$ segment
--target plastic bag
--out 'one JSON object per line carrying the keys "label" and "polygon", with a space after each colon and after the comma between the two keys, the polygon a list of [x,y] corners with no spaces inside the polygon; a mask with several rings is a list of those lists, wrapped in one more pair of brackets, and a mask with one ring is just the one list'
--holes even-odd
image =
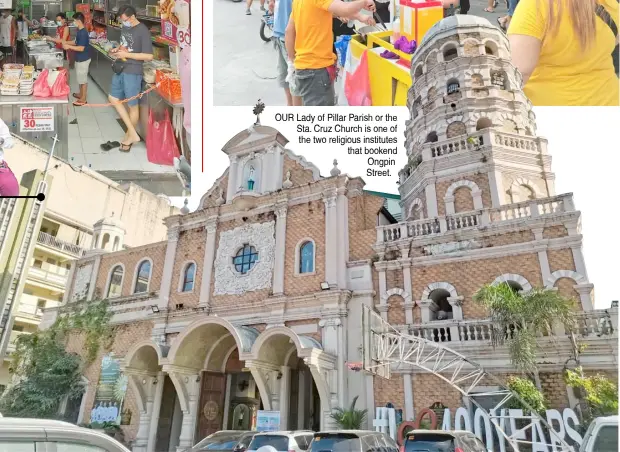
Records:
{"label": "plastic bag", "polygon": [[41,72],[36,80],[33,85],[33,94],[35,97],[46,98],[51,96],[51,90],[48,84],[48,75],[49,71],[46,69]]}
{"label": "plastic bag", "polygon": [[338,62],[339,66],[344,67],[346,62],[347,54],[350,44],[351,36],[347,35],[343,35],[336,38],[335,46],[338,58]]}
{"label": "plastic bag", "polygon": [[173,166],[175,157],[180,157],[178,146],[174,134],[168,110],[164,110],[163,120],[156,120],[155,116],[152,109],[149,109],[149,116],[146,140],[147,158],[150,163],[158,164],[162,165]]}
{"label": "plastic bag", "polygon": [[365,50],[362,55],[358,66],[354,72],[347,74],[345,82],[345,95],[350,106],[372,106],[370,80],[367,51]]}
{"label": "plastic bag", "polygon": [[67,79],[68,74],[66,70],[61,70],[58,75],[51,89],[51,95],[54,97],[61,97],[68,96],[70,92],[70,88]]}

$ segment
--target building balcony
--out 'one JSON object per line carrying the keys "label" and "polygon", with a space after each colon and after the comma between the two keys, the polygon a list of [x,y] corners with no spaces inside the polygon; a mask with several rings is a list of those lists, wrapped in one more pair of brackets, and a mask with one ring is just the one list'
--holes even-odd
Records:
{"label": "building balcony", "polygon": [[31,334],[31,333],[19,331],[12,331],[10,335],[9,342],[7,346],[7,355],[9,355],[15,351],[16,345],[16,341],[18,337],[24,334]]}
{"label": "building balcony", "polygon": [[51,286],[56,289],[64,290],[67,282],[68,272],[65,268],[49,265],[47,269],[32,267],[31,266],[28,272],[28,278],[34,282]]}
{"label": "building balcony", "polygon": [[60,252],[64,254],[79,258],[83,256],[86,250],[79,246],[65,241],[57,238],[49,234],[43,232],[39,232],[37,243],[44,246],[56,251]]}
{"label": "building balcony", "polygon": [[396,223],[377,227],[377,245],[381,245],[414,239],[438,236],[456,231],[477,229],[521,223],[524,221],[551,218],[576,211],[571,193],[553,197],[536,199],[523,202],[504,205],[497,208],[483,209],[467,212],[457,213],[440,217]]}

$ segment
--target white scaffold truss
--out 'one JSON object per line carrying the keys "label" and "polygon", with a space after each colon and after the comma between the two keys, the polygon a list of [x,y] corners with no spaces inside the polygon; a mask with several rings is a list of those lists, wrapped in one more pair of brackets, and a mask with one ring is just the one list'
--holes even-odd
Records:
{"label": "white scaffold truss", "polygon": [[[392,367],[414,367],[432,374],[446,382],[468,399],[483,413],[485,418],[508,443],[515,452],[520,452],[519,445],[528,446],[540,445],[546,450],[561,452],[573,452],[574,448],[565,442],[545,420],[537,414],[517,393],[513,391],[503,382],[485,370],[481,365],[471,361],[464,356],[438,343],[400,332],[382,318],[368,306],[363,306],[362,318],[363,344],[362,343],[363,370],[376,376],[389,379]],[[516,401],[520,402],[524,413],[532,413],[515,416],[513,411],[508,417],[508,408]],[[500,400],[493,408],[487,409],[488,401]],[[530,438],[538,438],[538,442],[526,439],[529,431]],[[547,443],[544,429],[550,437],[551,443]],[[488,390],[490,385],[498,389]]]}

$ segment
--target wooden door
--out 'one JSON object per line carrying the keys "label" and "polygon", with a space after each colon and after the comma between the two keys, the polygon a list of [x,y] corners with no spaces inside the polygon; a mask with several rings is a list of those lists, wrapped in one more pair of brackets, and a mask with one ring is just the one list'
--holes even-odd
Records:
{"label": "wooden door", "polygon": [[209,372],[203,372],[201,382],[201,390],[199,410],[199,418],[196,442],[209,435],[221,429],[223,424],[223,417],[226,392],[226,375],[221,373]]}

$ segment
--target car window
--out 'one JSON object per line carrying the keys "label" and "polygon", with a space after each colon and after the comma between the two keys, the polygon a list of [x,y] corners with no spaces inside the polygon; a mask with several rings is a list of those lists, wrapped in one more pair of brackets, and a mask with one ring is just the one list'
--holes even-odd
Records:
{"label": "car window", "polygon": [[99,447],[88,445],[81,443],[64,443],[56,442],[56,448],[57,452],[109,452]]}
{"label": "car window", "polygon": [[455,452],[455,447],[454,438],[450,435],[438,433],[417,433],[415,434],[408,434],[405,441],[405,446],[404,448],[405,452]]}
{"label": "car window", "polygon": [[592,450],[598,452],[618,452],[618,426],[607,425],[600,428],[597,434],[595,442]]}
{"label": "car window", "polygon": [[306,451],[308,448],[308,442],[306,436],[302,435],[303,436],[298,436],[294,437],[294,441],[295,441],[300,450]]}
{"label": "car window", "polygon": [[0,452],[35,452],[35,446],[34,442],[22,441],[9,441],[0,439]]}
{"label": "car window", "polygon": [[203,446],[199,446],[199,450],[203,450],[232,451],[238,443],[238,439],[233,439],[217,440]]}
{"label": "car window", "polygon": [[362,438],[363,452],[384,452],[379,449],[383,444],[377,441],[376,435],[363,435]]}
{"label": "car window", "polygon": [[289,451],[289,440],[287,436],[277,435],[256,435],[250,444],[249,449],[255,451],[264,446],[270,446],[274,447],[278,451]]}
{"label": "car window", "polygon": [[[212,450],[217,449],[220,447],[225,447],[229,442],[234,444],[230,447],[231,451],[235,446],[239,440],[239,435],[232,435],[229,433],[228,434],[212,435],[208,436],[194,446],[196,448],[199,450]],[[226,448],[219,450],[227,450]]]}
{"label": "car window", "polygon": [[247,449],[252,440],[254,435],[248,435],[244,437],[243,437],[239,443],[238,447],[241,448]]}
{"label": "car window", "polygon": [[342,433],[333,433],[335,434],[315,435],[310,447],[311,452],[361,452],[361,442],[358,436],[354,434]]}
{"label": "car window", "polygon": [[467,435],[460,438],[463,442],[466,448],[467,452],[487,452],[486,446],[479,438],[474,435]]}
{"label": "car window", "polygon": [[313,439],[313,435],[311,434],[307,434],[309,435],[304,435],[307,444],[306,451],[309,448],[311,444]]}

